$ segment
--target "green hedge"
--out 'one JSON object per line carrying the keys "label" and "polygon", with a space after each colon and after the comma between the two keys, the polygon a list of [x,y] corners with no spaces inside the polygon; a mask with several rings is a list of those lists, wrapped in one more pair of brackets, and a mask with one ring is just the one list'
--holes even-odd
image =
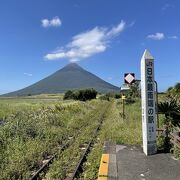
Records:
{"label": "green hedge", "polygon": [[81,89],[83,90],[73,91],[70,90],[66,92],[63,98],[64,100],[71,99],[83,101],[94,99],[96,99],[97,93],[97,91],[93,89]]}

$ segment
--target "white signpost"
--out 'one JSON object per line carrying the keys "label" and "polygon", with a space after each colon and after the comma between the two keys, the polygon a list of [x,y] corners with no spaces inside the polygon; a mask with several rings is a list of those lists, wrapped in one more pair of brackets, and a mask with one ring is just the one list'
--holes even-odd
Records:
{"label": "white signpost", "polygon": [[156,128],[155,101],[155,89],[154,84],[155,86],[154,79],[154,59],[150,53],[146,50],[145,51],[141,60],[141,87],[142,115],[142,122],[143,142],[143,150],[146,155],[151,155],[156,153],[157,152],[156,139]]}

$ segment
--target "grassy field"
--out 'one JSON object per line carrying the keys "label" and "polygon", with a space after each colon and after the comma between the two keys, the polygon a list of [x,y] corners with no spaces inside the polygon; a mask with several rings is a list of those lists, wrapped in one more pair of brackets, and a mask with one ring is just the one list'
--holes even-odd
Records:
{"label": "grassy field", "polygon": [[[92,151],[88,156],[87,161],[83,167],[84,171],[82,175],[82,179],[93,180],[97,178],[97,175],[104,142],[108,140],[121,144],[142,144],[141,115],[141,108],[140,99],[136,99],[135,103],[125,105],[125,118],[122,117],[122,104],[121,100],[113,99],[109,101],[99,100],[100,99],[85,102],[75,101],[63,101],[62,95],[44,95],[42,96],[19,98],[1,98],[0,103],[0,179],[28,179],[42,164],[43,160],[57,151],[57,147],[73,137],[76,137],[71,146],[64,151],[63,154],[59,155],[50,167],[48,172],[46,175],[46,179],[64,179],[66,175],[72,167],[69,167],[69,161],[76,162],[80,155],[78,151],[77,151],[82,144],[88,142],[94,129],[96,128],[102,115],[104,121],[95,144]],[[76,156],[76,160],[72,158]]]}
{"label": "grassy field", "polygon": [[57,146],[70,136],[71,136],[82,126],[86,124],[86,115],[90,113],[91,114],[99,104],[93,101],[85,103],[83,102],[63,102],[59,101],[55,102],[41,103],[37,98],[37,102],[21,99],[13,99],[12,102],[8,100],[3,99],[0,103],[1,103],[1,114],[0,139],[0,179],[17,179],[23,177],[23,179],[27,179],[31,175],[33,170],[35,170],[42,165],[42,160],[55,151],[56,151]]}
{"label": "grassy field", "polygon": [[31,96],[21,97],[12,97],[7,98],[3,97],[0,97],[0,120],[5,119],[8,115],[16,112],[19,111],[32,109],[36,109],[39,107],[53,106],[54,104],[59,103],[63,103],[63,104],[72,102],[71,100],[65,101],[63,101],[63,94],[60,94],[56,95],[52,94],[48,95],[44,94],[44,95]]}

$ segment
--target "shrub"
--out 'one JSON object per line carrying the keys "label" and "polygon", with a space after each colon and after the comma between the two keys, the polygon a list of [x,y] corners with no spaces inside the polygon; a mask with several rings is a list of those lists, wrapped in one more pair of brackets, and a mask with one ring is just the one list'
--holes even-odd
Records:
{"label": "shrub", "polygon": [[125,99],[125,103],[128,104],[132,104],[136,102],[132,97],[128,97]]}
{"label": "shrub", "polygon": [[70,99],[74,99],[74,95],[73,91],[69,90],[64,94],[64,95],[63,99],[66,100]]}
{"label": "shrub", "polygon": [[110,97],[106,94],[107,95],[100,96],[99,99],[101,100],[105,100],[110,101]]}
{"label": "shrub", "polygon": [[130,86],[130,90],[129,95],[134,98],[140,97],[140,83],[137,81],[131,85]]}
{"label": "shrub", "polygon": [[114,97],[116,99],[120,99],[121,97],[121,95],[119,94],[115,94]]}
{"label": "shrub", "polygon": [[121,95],[119,94],[111,93],[107,93],[107,94],[100,96],[99,99],[104,100],[105,100],[109,101],[111,97],[112,98],[119,99],[121,98]]}
{"label": "shrub", "polygon": [[166,119],[166,122],[165,123],[171,122],[172,124],[176,126],[180,125],[180,106],[177,101],[178,100],[171,99],[170,100],[163,102],[162,101],[159,105],[158,103],[158,110],[160,114],[164,114]]}
{"label": "shrub", "polygon": [[178,83],[173,87],[169,87],[167,90],[167,97],[170,98],[174,99],[180,102],[180,83]]}
{"label": "shrub", "polygon": [[80,90],[76,92],[75,93],[75,99],[77,100],[84,101],[94,99],[96,99],[97,93],[97,91],[93,89],[83,89],[85,90]]}
{"label": "shrub", "polygon": [[97,91],[93,89],[82,89],[84,90],[79,90],[74,92],[69,90],[69,91],[66,92],[63,99],[65,100],[66,99],[71,99],[83,101],[94,99],[96,99],[97,93]]}

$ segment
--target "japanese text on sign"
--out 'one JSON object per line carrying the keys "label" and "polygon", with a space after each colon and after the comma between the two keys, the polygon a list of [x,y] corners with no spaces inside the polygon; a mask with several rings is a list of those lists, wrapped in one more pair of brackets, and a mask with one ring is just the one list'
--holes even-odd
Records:
{"label": "japanese text on sign", "polygon": [[151,61],[147,62],[146,67],[147,67],[146,70],[147,77],[146,75],[147,87],[147,112],[148,118],[147,116],[148,122],[148,132],[149,132],[148,134],[149,138],[148,136],[149,141],[148,144],[151,143],[152,143],[152,132],[154,135],[154,131],[155,115],[154,117],[155,112],[154,112],[155,110],[154,103],[155,105],[154,100],[154,89],[153,72],[153,63],[154,62]]}

